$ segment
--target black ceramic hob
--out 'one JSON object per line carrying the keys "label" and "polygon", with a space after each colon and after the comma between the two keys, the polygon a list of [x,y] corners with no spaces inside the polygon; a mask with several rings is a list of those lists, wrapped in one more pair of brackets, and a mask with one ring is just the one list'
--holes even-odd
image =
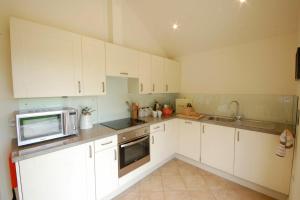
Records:
{"label": "black ceramic hob", "polygon": [[115,120],[102,123],[100,124],[105,126],[111,128],[115,130],[119,130],[131,127],[142,124],[146,123],[145,121],[137,119],[128,118],[124,118],[124,119]]}

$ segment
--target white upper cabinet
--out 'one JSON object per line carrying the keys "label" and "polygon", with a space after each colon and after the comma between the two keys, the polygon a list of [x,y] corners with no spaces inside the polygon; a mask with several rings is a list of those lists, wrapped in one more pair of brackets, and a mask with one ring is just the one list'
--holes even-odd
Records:
{"label": "white upper cabinet", "polygon": [[173,60],[167,59],[165,59],[164,61],[164,65],[165,83],[165,92],[168,93],[178,93],[180,89],[180,67],[179,63]]}
{"label": "white upper cabinet", "polygon": [[24,160],[19,162],[20,184],[19,186],[23,200],[64,200],[68,199],[77,200],[95,200],[95,178],[94,167],[93,142],[69,148],[51,153]]}
{"label": "white upper cabinet", "polygon": [[117,45],[109,43],[106,43],[106,71],[108,76],[128,77],[133,78],[138,78],[138,70],[139,54],[137,51]]}
{"label": "white upper cabinet", "polygon": [[38,24],[31,22],[14,18],[11,18],[10,24],[11,44],[12,71],[13,79],[14,98],[36,97],[73,96],[82,95],[81,64],[81,36],[79,35],[47,26]]}
{"label": "white upper cabinet", "polygon": [[292,168],[293,154],[293,149],[288,149],[286,157],[279,157],[275,154],[277,147],[279,143],[279,136],[270,134],[251,131],[245,130],[237,129],[235,144],[236,151],[235,154],[235,160],[234,175],[239,177],[250,181],[263,186],[285,194],[289,194],[290,181]]}
{"label": "white upper cabinet", "polygon": [[202,124],[201,147],[201,162],[202,162],[210,166],[228,173],[233,175],[234,155],[234,144],[235,130],[234,128],[215,125],[209,124]]}
{"label": "white upper cabinet", "polygon": [[192,159],[196,161],[200,161],[200,123],[195,121],[179,119],[179,149],[178,153],[188,158]]}
{"label": "white upper cabinet", "polygon": [[162,57],[152,55],[151,62],[151,68],[152,86],[152,93],[164,93],[165,91],[165,83],[164,66],[164,58]]}
{"label": "white upper cabinet", "polygon": [[84,95],[91,95],[89,96],[97,95],[101,95],[106,94],[106,83],[105,60],[105,43],[102,41],[91,38],[86,37],[82,37],[82,75],[83,81],[82,86]]}
{"label": "white upper cabinet", "polygon": [[146,53],[139,53],[139,93],[142,94],[148,94],[152,92],[152,84],[151,65],[151,55]]}

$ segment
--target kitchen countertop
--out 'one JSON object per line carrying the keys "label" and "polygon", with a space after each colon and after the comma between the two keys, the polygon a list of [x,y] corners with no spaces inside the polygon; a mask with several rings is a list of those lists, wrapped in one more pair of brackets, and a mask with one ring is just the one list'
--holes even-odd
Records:
{"label": "kitchen countertop", "polygon": [[[99,124],[94,125],[93,129],[85,130],[81,130],[79,135],[70,136],[70,137],[61,138],[44,142],[26,146],[20,147],[17,146],[17,140],[15,139],[12,140],[12,158],[13,162],[17,162],[23,160],[37,156],[45,154],[64,149],[70,147],[90,142],[108,137],[133,130],[134,129],[141,128],[153,124],[163,122],[175,118],[179,118],[174,115],[169,117],[155,118],[152,117],[140,118],[148,123],[146,123],[132,127],[127,128],[120,130],[115,130],[104,126]],[[226,122],[213,120],[209,120],[209,116],[196,120],[192,119],[180,118],[192,121],[196,121],[206,123],[230,127],[255,131],[278,135],[286,128],[289,128],[293,133],[295,129],[295,126],[285,124],[270,122],[265,122],[250,120],[246,120],[231,122]]]}

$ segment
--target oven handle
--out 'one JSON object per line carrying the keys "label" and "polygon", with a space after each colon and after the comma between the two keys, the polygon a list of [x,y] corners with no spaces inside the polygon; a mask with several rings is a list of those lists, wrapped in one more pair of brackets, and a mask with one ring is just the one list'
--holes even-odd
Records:
{"label": "oven handle", "polygon": [[120,147],[122,148],[126,147],[131,146],[138,143],[146,140],[149,139],[149,136],[147,136],[143,138],[129,143],[121,145]]}

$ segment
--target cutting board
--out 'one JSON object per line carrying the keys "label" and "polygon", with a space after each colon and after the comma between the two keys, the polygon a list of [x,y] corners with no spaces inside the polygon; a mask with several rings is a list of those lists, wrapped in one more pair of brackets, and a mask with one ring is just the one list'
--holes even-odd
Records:
{"label": "cutting board", "polygon": [[192,104],[192,100],[190,99],[176,99],[176,113],[182,113],[183,109],[184,109],[184,106],[185,108],[187,104],[190,103]]}
{"label": "cutting board", "polygon": [[175,115],[178,117],[186,118],[190,119],[194,119],[197,120],[202,118],[206,116],[205,115],[199,114],[199,116],[193,116],[181,114],[180,113]]}

